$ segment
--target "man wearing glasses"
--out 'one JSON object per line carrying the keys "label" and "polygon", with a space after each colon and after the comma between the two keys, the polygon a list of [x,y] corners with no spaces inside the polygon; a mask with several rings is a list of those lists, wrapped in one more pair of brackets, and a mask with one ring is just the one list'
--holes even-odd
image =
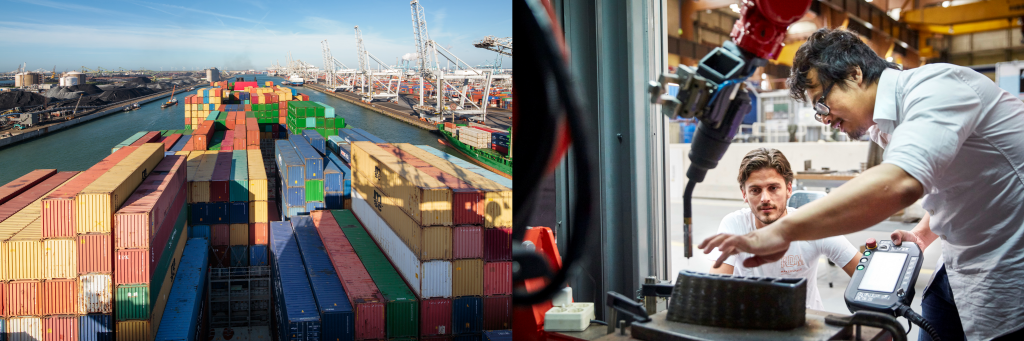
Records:
{"label": "man wearing glasses", "polygon": [[[755,255],[742,263],[749,268],[780,260],[792,241],[819,239],[863,230],[880,222],[924,196],[925,216],[912,231],[897,230],[890,235],[894,242],[915,242],[923,249],[937,239],[942,239],[943,261],[922,297],[923,315],[945,340],[1024,339],[1024,156],[1024,102],[996,86],[990,79],[968,68],[946,64],[932,64],[905,71],[877,56],[859,37],[849,31],[821,29],[813,34],[797,51],[788,83],[794,98],[815,101],[816,119],[857,139],[866,135],[885,149],[883,163],[864,172],[841,187],[764,228],[743,235],[717,234],[698,245],[707,253],[716,248],[722,252],[714,266],[720,266],[725,259],[741,252]],[[920,340],[930,340],[927,333],[920,333]]]}

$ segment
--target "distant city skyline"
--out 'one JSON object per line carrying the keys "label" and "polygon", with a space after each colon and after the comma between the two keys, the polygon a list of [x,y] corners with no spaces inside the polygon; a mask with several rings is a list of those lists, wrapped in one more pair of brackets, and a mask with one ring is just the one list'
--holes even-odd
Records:
{"label": "distant city skyline", "polygon": [[[53,0],[0,0],[0,46],[6,52],[0,55],[0,72],[9,72],[26,62],[28,70],[52,70],[55,65],[58,72],[101,67],[105,70],[133,69],[164,70],[197,70],[214,67],[224,70],[264,70],[279,61],[284,67],[288,55],[322,68],[324,64],[320,41],[327,39],[334,58],[352,68],[358,68],[354,26],[359,25],[366,49],[382,61],[393,65],[400,57],[416,52],[409,0],[339,1],[303,3],[264,1],[175,2],[167,4],[145,1],[111,0],[107,1],[69,2]],[[511,3],[506,1],[419,0],[424,9],[430,38],[471,65],[493,65],[498,53],[474,47],[472,43],[487,36],[512,37]],[[500,64],[508,69],[512,66],[512,58],[505,56]]]}

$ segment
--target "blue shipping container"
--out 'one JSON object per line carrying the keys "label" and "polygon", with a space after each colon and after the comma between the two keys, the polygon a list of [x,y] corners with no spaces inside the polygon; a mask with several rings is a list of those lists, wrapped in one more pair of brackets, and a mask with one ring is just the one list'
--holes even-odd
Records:
{"label": "blue shipping container", "polygon": [[315,202],[307,202],[305,207],[307,212],[311,212],[313,211],[325,209],[326,206],[324,202],[319,202],[313,201]]}
{"label": "blue shipping container", "polygon": [[335,209],[343,209],[344,201],[346,198],[343,193],[339,192],[326,192],[325,195],[325,200],[324,204],[326,209],[330,210]]}
{"label": "blue shipping container", "polygon": [[180,151],[185,147],[183,146],[187,145],[189,141],[190,143],[191,135],[182,135],[179,139],[172,147],[169,151],[174,152]]}
{"label": "blue shipping container", "polygon": [[228,202],[229,211],[229,215],[228,224],[249,224],[249,202]]}
{"label": "blue shipping container", "polygon": [[211,203],[208,203],[208,216],[209,220],[208,224],[227,224],[230,220],[230,213],[228,203],[224,202],[215,202]]}
{"label": "blue shipping container", "polygon": [[305,187],[293,187],[291,188],[287,188],[285,201],[288,206],[301,206],[305,207],[306,200],[305,191]]}
{"label": "blue shipping container", "polygon": [[305,206],[297,207],[290,206],[285,209],[286,214],[287,213],[286,217],[298,216],[303,215],[307,215],[310,213],[309,212]]}
{"label": "blue shipping container", "polygon": [[230,267],[245,267],[249,266],[249,260],[250,256],[246,245],[236,245],[230,247]]}
{"label": "blue shipping container", "polygon": [[342,192],[344,184],[344,173],[336,166],[334,162],[326,162],[324,173],[324,192]]}
{"label": "blue shipping container", "polygon": [[114,341],[114,328],[112,315],[108,314],[91,314],[87,315],[83,315],[79,317],[79,341]]}
{"label": "blue shipping container", "polygon": [[346,128],[342,129],[339,129],[339,136],[343,138],[346,142],[350,143],[358,141],[369,141],[369,139],[363,136],[357,132],[352,128]]}
{"label": "blue shipping container", "polygon": [[306,266],[306,272],[312,287],[313,293],[320,310],[322,325],[320,337],[324,340],[354,340],[354,312],[342,285],[314,224],[311,217],[297,217],[291,221],[303,261]]}
{"label": "blue shipping container", "polygon": [[268,266],[267,245],[250,245],[249,248],[250,255],[249,258],[249,266]]}
{"label": "blue shipping container", "polygon": [[310,180],[322,180],[324,167],[323,162],[323,158],[301,135],[290,135],[289,139],[295,151],[304,163],[305,169],[305,179]]}
{"label": "blue shipping container", "polygon": [[189,234],[188,238],[203,238],[209,240],[211,237],[211,227],[208,225],[194,225],[189,228]]}
{"label": "blue shipping container", "polygon": [[416,147],[450,162],[456,165],[483,176],[497,183],[510,189],[512,189],[512,180],[504,177],[464,160],[441,151],[433,147],[426,145],[416,145]]}
{"label": "blue shipping container", "polygon": [[199,328],[198,322],[201,312],[203,294],[206,287],[205,283],[207,270],[209,245],[207,240],[199,238],[195,238],[187,240],[174,280],[155,339],[159,341],[195,341],[195,330]]}
{"label": "blue shipping container", "polygon": [[513,341],[512,336],[513,334],[511,330],[496,330],[492,331],[484,331],[484,337],[485,341]]}
{"label": "blue shipping container", "polygon": [[311,129],[307,129],[302,131],[302,135],[309,144],[317,151],[322,155],[327,154],[326,145],[326,140],[316,131]]}
{"label": "blue shipping container", "polygon": [[366,138],[370,141],[374,143],[388,143],[388,142],[360,128],[354,128],[353,130]]}
{"label": "blue shipping container", "polygon": [[298,155],[292,145],[288,140],[275,140],[276,162],[280,172],[280,176],[286,187],[305,187],[305,167],[303,161]]}
{"label": "blue shipping container", "polygon": [[279,341],[320,341],[320,335],[321,323],[317,308],[297,244],[293,236],[293,230],[289,222],[271,222],[269,228],[269,238],[272,267],[271,271],[277,314]]}
{"label": "blue shipping container", "polygon": [[209,210],[208,203],[194,203],[190,205],[190,225],[206,224],[210,224]]}
{"label": "blue shipping container", "polygon": [[347,163],[351,163],[351,145],[349,144],[339,145],[339,153],[338,153],[342,160],[343,160]]}
{"label": "blue shipping container", "polygon": [[351,170],[345,163],[340,160],[338,156],[333,155],[329,155],[329,161],[339,168],[343,175],[343,188],[342,192],[346,197],[350,195],[351,191],[351,181],[352,175]]}
{"label": "blue shipping container", "polygon": [[482,331],[483,320],[482,301],[482,297],[470,297],[458,297],[454,299],[452,308],[453,310],[453,334],[461,334],[478,333]]}
{"label": "blue shipping container", "polygon": [[342,137],[334,135],[336,136],[327,136],[326,146],[328,150],[335,154],[339,153],[338,152],[339,144],[348,144]]}

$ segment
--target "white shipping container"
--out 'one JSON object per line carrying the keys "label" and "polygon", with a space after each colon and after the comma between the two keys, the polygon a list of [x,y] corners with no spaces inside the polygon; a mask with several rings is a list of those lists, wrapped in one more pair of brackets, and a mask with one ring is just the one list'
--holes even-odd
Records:
{"label": "white shipping container", "polygon": [[78,304],[78,310],[80,314],[99,313],[111,313],[113,297],[111,276],[106,274],[87,274],[79,277]]}
{"label": "white shipping container", "polygon": [[[365,226],[368,233],[377,243],[395,266],[398,271],[410,286],[411,290],[421,299],[438,297],[447,298],[452,297],[452,288],[451,261],[439,261],[421,262],[411,250],[371,207],[357,191],[352,191],[352,208],[355,214]],[[441,264],[429,264],[425,263],[443,263]],[[438,271],[445,268],[447,271]]]}
{"label": "white shipping container", "polygon": [[6,332],[8,336],[7,341],[38,341],[43,340],[42,327],[41,319],[38,317],[19,317],[8,319]]}

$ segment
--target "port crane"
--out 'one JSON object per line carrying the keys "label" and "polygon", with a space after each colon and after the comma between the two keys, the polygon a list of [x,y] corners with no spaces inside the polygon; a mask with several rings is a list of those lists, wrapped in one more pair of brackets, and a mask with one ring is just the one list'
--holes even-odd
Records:
{"label": "port crane", "polygon": [[[362,75],[361,79],[363,88],[364,100],[369,101],[377,99],[392,101],[397,102],[399,90],[404,73],[399,70],[394,69],[370,53],[365,49],[359,27],[355,26],[356,41],[359,61],[359,71]],[[385,70],[378,70],[378,72],[373,72],[370,67],[368,58],[378,63],[378,69],[382,67]],[[382,85],[385,89],[385,93],[377,93],[373,90],[375,85]],[[388,81],[386,85],[376,76],[388,76]],[[398,75],[397,83],[392,90],[392,85],[395,75]]]}
{"label": "port crane", "polygon": [[337,92],[339,90],[347,90],[351,91],[354,87],[350,84],[345,84],[348,78],[341,75],[351,75],[356,73],[355,69],[351,69],[333,57],[327,40],[322,40],[322,45],[324,60],[325,85],[329,90]]}

